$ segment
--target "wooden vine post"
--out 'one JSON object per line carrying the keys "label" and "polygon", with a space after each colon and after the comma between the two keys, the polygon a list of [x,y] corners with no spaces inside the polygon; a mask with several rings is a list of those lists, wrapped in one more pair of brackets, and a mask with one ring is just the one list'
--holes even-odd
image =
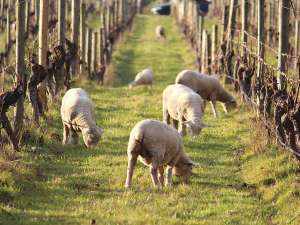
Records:
{"label": "wooden vine post", "polygon": [[[25,49],[25,22],[24,18],[25,16],[25,12],[26,2],[21,2],[24,0],[17,0],[16,22],[17,27],[16,46],[18,46],[16,49],[16,73],[20,80],[22,82],[25,75],[24,67]],[[24,102],[24,98],[22,95],[18,100],[16,105],[14,109],[14,132],[16,136],[17,140],[19,140],[22,133],[23,121]]]}
{"label": "wooden vine post", "polygon": [[109,3],[107,6],[107,18],[108,22],[107,33],[108,31],[107,36],[110,36],[111,32],[111,21],[112,7]]}
{"label": "wooden vine post", "polygon": [[35,14],[35,20],[36,24],[39,24],[40,8],[40,0],[35,0],[35,10],[34,10],[35,12],[34,16]]}
{"label": "wooden vine post", "polygon": [[218,65],[217,62],[217,57],[218,53],[217,55],[218,38],[217,35],[218,37],[218,27],[217,25],[213,25],[212,30],[212,43],[211,56],[212,74],[216,74]]}
{"label": "wooden vine post", "polygon": [[100,28],[99,42],[100,52],[99,50],[100,54],[100,62],[101,66],[105,66],[104,52],[103,47],[104,46],[103,39],[104,39],[103,36],[104,36],[103,32],[103,28]]}
{"label": "wooden vine post", "polygon": [[30,15],[30,7],[31,1],[29,0],[26,2],[26,15],[25,22],[26,20],[25,25],[25,33],[26,31],[29,36],[29,31]]}
{"label": "wooden vine post", "polygon": [[[77,47],[78,45],[79,30],[80,16],[80,0],[72,0],[72,36],[71,40]],[[72,76],[75,77],[76,75],[76,69],[78,54],[77,52],[71,64],[72,70]]]}
{"label": "wooden vine post", "polygon": [[[64,8],[67,8],[66,0],[59,0],[58,13],[59,22],[58,20],[59,25],[58,28],[59,41],[59,45],[63,45],[64,47],[65,41],[65,32],[66,25],[65,27],[66,17],[66,13],[65,15],[66,9]],[[64,82],[64,67],[62,67],[61,72],[61,85],[60,89],[63,90]]]}
{"label": "wooden vine post", "polygon": [[267,19],[268,29],[269,27],[267,34],[268,32],[267,37],[267,45],[269,45],[270,47],[272,38],[271,33],[271,25],[273,17],[272,10],[272,4],[270,1],[268,4],[268,21]]}
{"label": "wooden vine post", "polygon": [[80,73],[83,78],[85,73],[86,59],[86,6],[85,4],[81,4],[80,19],[80,39],[81,55],[81,59],[82,61],[80,67]]}
{"label": "wooden vine post", "polygon": [[108,48],[107,37],[106,21],[105,15],[105,11],[106,7],[104,2],[103,10],[102,19],[103,35],[103,43],[104,41],[103,47],[105,51],[105,62],[108,63],[109,63],[109,52],[107,46]]}
{"label": "wooden vine post", "polygon": [[[40,5],[40,15],[41,17],[39,27],[39,64],[46,68],[47,56],[47,45],[48,29],[48,25],[49,5],[49,0],[41,0]],[[42,108],[43,114],[45,109],[46,93],[46,80],[45,80],[39,84],[39,96],[41,100],[42,104]]]}
{"label": "wooden vine post", "polygon": [[201,72],[201,59],[202,49],[203,33],[202,35],[203,31],[204,17],[203,15],[199,15],[198,18],[198,57],[200,60],[198,62],[198,71]]}
{"label": "wooden vine post", "polygon": [[[226,51],[226,55],[230,55],[230,51],[232,51],[232,44],[231,39],[235,38],[234,37],[234,31],[233,29],[235,26],[236,11],[235,6],[237,4],[237,0],[231,0],[230,5],[229,17],[228,21],[227,34]],[[225,75],[224,78],[224,85],[228,83],[228,79]],[[232,76],[232,74],[227,74],[228,76]],[[230,71],[226,72],[229,73],[230,73]],[[228,62],[225,63],[228,64]]]}
{"label": "wooden vine post", "polygon": [[[295,20],[295,56],[298,56],[299,42],[299,21],[297,20]],[[294,63],[294,67],[296,74],[296,78],[299,79],[300,74],[299,74],[297,62],[298,62],[298,58],[296,58]]]}
{"label": "wooden vine post", "polygon": [[87,35],[86,50],[86,55],[87,69],[88,77],[90,77],[91,73],[91,47],[92,31],[94,31],[90,28],[87,28]]}
{"label": "wooden vine post", "polygon": [[222,20],[222,31],[221,42],[222,44],[225,40],[225,33],[227,29],[228,23],[229,12],[228,9],[229,11],[229,6],[228,5],[224,5],[223,7]]}
{"label": "wooden vine post", "polygon": [[3,28],[4,20],[3,21],[4,14],[4,10],[5,0],[1,0],[1,6],[0,10],[1,14],[1,28]]}
{"label": "wooden vine post", "polygon": [[92,65],[93,73],[96,74],[97,70],[97,32],[95,31],[94,30],[93,35],[92,51]]}
{"label": "wooden vine post", "polygon": [[[237,5],[237,0],[231,0],[230,4],[230,8],[228,24],[227,37],[228,38],[226,46],[226,53],[227,53],[231,50],[232,46],[232,44],[230,40],[234,38],[234,33],[233,29],[235,26],[236,10],[235,5]],[[227,74],[230,75],[231,77],[231,74]]]}
{"label": "wooden vine post", "polygon": [[286,73],[287,69],[285,64],[286,64],[287,59],[285,56],[285,60],[282,54],[284,53],[288,54],[289,48],[289,16],[290,0],[280,0],[279,3],[279,24],[278,22],[279,28],[279,37],[278,58],[278,68],[280,69],[278,72],[277,80],[278,84],[278,88],[282,90],[285,86],[286,81],[285,77],[281,75],[281,72]]}
{"label": "wooden vine post", "polygon": [[[265,46],[260,43],[265,43],[265,39],[264,20],[264,0],[259,0],[258,9],[258,47],[257,45],[258,53],[259,57],[264,60]],[[263,85],[264,83],[264,75],[263,77],[264,71],[264,64],[259,61],[258,62],[258,66],[257,79],[258,79],[260,84]],[[261,111],[262,109],[263,105],[263,102],[260,102],[260,94],[258,94],[257,97],[257,104],[259,105],[260,109]]]}
{"label": "wooden vine post", "polygon": [[115,1],[113,1],[112,6],[112,13],[111,11],[112,17],[112,29],[114,33],[115,25],[116,25],[115,14],[116,6]]}
{"label": "wooden vine post", "polygon": [[11,0],[8,0],[7,18],[6,23],[7,28],[6,33],[6,49],[9,49],[10,47],[11,38],[10,25],[10,14]]}
{"label": "wooden vine post", "polygon": [[207,54],[206,48],[207,46],[207,31],[205,30],[203,30],[202,37],[202,50],[201,54],[202,52],[201,57],[201,73],[205,74],[206,73],[206,69],[207,69],[205,61],[207,57],[206,53]]}
{"label": "wooden vine post", "polygon": [[[241,12],[242,14],[242,32],[241,36],[242,36],[241,38],[242,42],[247,43],[247,36],[245,32],[247,32],[248,28],[247,24],[248,4],[248,0],[242,0],[242,6],[241,4],[242,8]],[[241,52],[241,57],[246,56],[246,51],[245,47],[242,47]]]}

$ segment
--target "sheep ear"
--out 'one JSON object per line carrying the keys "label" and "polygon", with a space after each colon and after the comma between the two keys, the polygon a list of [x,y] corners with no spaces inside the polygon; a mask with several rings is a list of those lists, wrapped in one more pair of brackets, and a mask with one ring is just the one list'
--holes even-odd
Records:
{"label": "sheep ear", "polygon": [[237,101],[235,100],[237,99],[232,99],[231,101],[232,103]]}
{"label": "sheep ear", "polygon": [[101,133],[107,133],[105,131],[100,128],[99,128]]}
{"label": "sheep ear", "polygon": [[204,123],[202,122],[203,127],[210,125],[205,123]]}
{"label": "sheep ear", "polygon": [[190,158],[188,161],[188,165],[196,166],[196,165]]}
{"label": "sheep ear", "polygon": [[92,131],[88,130],[87,129],[86,133],[90,133]]}

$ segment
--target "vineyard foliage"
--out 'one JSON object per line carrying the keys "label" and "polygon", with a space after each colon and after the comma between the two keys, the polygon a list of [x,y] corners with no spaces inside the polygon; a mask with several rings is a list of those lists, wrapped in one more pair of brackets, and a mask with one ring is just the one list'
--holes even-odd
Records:
{"label": "vineyard foliage", "polygon": [[[86,89],[95,106],[95,122],[106,131],[95,149],[85,149],[81,136],[77,147],[63,146],[61,141],[63,126],[60,114],[61,100],[64,92],[60,93],[59,98],[49,105],[45,118],[40,118],[39,127],[33,125],[30,115],[31,110],[26,99],[25,104],[25,127],[19,153],[12,153],[8,144],[0,155],[0,224],[90,224],[94,220],[99,224],[264,224],[287,223],[293,219],[292,224],[299,224],[298,210],[300,195],[299,169],[293,156],[273,143],[268,141],[267,134],[256,114],[240,95],[233,91],[231,85],[225,86],[238,100],[238,108],[226,116],[221,104],[217,104],[220,119],[214,118],[211,108],[206,108],[204,119],[210,125],[201,131],[201,137],[192,138],[187,136],[183,138],[186,155],[196,163],[190,183],[185,183],[173,176],[172,186],[161,190],[153,188],[149,173],[149,168],[138,162],[134,170],[132,190],[124,190],[127,168],[127,146],[131,129],[140,121],[144,119],[162,120],[162,92],[168,85],[173,84],[178,73],[185,69],[194,69],[194,55],[183,34],[179,34],[173,17],[151,16],[136,16],[132,32],[125,35],[123,41],[119,43],[112,56],[104,87],[100,86],[95,82],[87,79],[71,79],[71,86]],[[139,86],[130,89],[127,85],[133,80],[136,74],[146,68],[152,69],[154,76],[153,87]],[[166,28],[167,41],[156,40],[155,27],[160,24]],[[33,154],[31,150],[32,146],[40,146],[46,149],[45,153]],[[10,110],[7,117],[13,115]]]}

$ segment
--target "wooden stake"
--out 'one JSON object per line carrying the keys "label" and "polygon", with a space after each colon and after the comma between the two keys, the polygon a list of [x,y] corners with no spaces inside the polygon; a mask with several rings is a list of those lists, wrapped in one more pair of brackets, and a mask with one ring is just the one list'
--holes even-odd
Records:
{"label": "wooden stake", "polygon": [[228,5],[224,5],[223,7],[222,26],[222,31],[221,42],[223,43],[225,39],[225,33],[227,29],[228,24],[229,10],[228,12],[229,8],[229,6]]}
{"label": "wooden stake", "polygon": [[31,1],[29,0],[26,2],[26,16],[25,21],[26,19],[25,28],[25,33],[26,31],[29,37],[29,29],[30,15],[30,7]]}
{"label": "wooden stake", "polygon": [[10,48],[11,36],[10,18],[10,12],[11,4],[11,0],[8,0],[7,18],[6,27],[7,25],[6,38],[6,47],[7,49]]}
{"label": "wooden stake", "polygon": [[282,90],[284,88],[286,81],[285,77],[280,74],[280,72],[286,73],[287,69],[285,65],[285,60],[288,60],[283,58],[282,53],[284,53],[288,54],[289,48],[289,16],[290,0],[279,0],[279,38],[278,59],[278,67],[280,70],[278,73],[277,80],[278,84],[278,88]]}
{"label": "wooden stake", "polygon": [[93,39],[92,48],[93,52],[92,57],[92,65],[93,73],[96,74],[97,70],[97,32],[95,32],[97,31],[93,32]]}
{"label": "wooden stake", "polygon": [[202,49],[201,64],[201,73],[205,74],[206,72],[206,62],[205,64],[206,58],[206,49],[207,43],[206,45],[207,39],[207,31],[205,30],[203,30],[202,39]]}
{"label": "wooden stake", "polygon": [[[242,8],[242,32],[241,36],[242,42],[247,42],[247,34],[246,36],[245,31],[248,31],[247,21],[248,9],[248,0],[242,0],[242,6],[241,4]],[[241,52],[241,56],[245,56],[246,54],[246,49],[243,47],[242,46]]]}
{"label": "wooden stake", "polygon": [[[65,15],[66,9],[64,8],[67,8],[66,0],[59,0],[58,14],[59,22],[58,30],[59,40],[59,45],[64,45],[65,43],[65,33],[66,23],[65,25],[66,19],[66,13]],[[62,67],[61,72],[61,90],[63,90],[64,84],[64,67]]]}
{"label": "wooden stake", "polygon": [[268,4],[268,22],[267,20],[268,28],[269,28],[267,34],[268,32],[267,37],[267,45],[270,46],[271,42],[271,38],[272,38],[270,34],[271,32],[270,30],[271,26],[271,22],[273,17],[272,16],[272,4],[270,1]]}
{"label": "wooden stake", "polygon": [[217,55],[218,53],[217,49],[218,43],[217,44],[218,40],[218,27],[217,25],[213,25],[212,30],[212,49],[211,53],[212,51],[211,57],[212,55],[211,59],[212,67],[212,74],[216,74],[218,64],[218,60],[216,59],[218,59]]}
{"label": "wooden stake", "polygon": [[[299,21],[297,20],[295,20],[295,56],[298,56],[299,42]],[[298,68],[297,62],[298,64],[298,60],[299,59],[295,58],[294,68],[296,72],[296,79],[299,79],[300,73],[299,75],[298,71],[299,73]]]}
{"label": "wooden stake", "polygon": [[[72,0],[72,42],[78,46],[79,33],[80,15],[80,0]],[[78,52],[72,62],[72,76],[74,77],[76,76],[77,64]]]}
{"label": "wooden stake", "polygon": [[1,0],[1,10],[0,8],[1,14],[1,28],[4,28],[4,19],[3,21],[4,14],[4,10],[5,0]]}
{"label": "wooden stake", "polygon": [[[17,28],[16,45],[18,46],[16,49],[16,72],[20,80],[22,81],[24,77],[24,73],[25,43],[25,19],[24,21],[25,14],[26,2],[23,2],[23,0],[17,0],[16,22]],[[14,132],[16,136],[16,137],[18,141],[22,133],[23,121],[24,102],[24,98],[23,96],[18,99],[18,100],[16,105],[14,109]]]}
{"label": "wooden stake", "polygon": [[80,21],[80,38],[81,56],[82,63],[80,66],[80,72],[82,77],[84,77],[86,64],[86,6],[85,4],[81,4]]}
{"label": "wooden stake", "polygon": [[[228,25],[227,36],[228,40],[227,38],[226,51],[226,53],[228,53],[232,46],[231,47],[232,43],[229,40],[234,38],[234,32],[233,28],[235,27],[236,11],[235,5],[237,4],[237,0],[231,0],[230,5],[229,20]],[[228,75],[230,75],[229,73]]]}
{"label": "wooden stake", "polygon": [[108,9],[107,7],[108,11],[107,17],[108,21],[108,29],[107,27],[108,34],[106,35],[110,36],[111,32],[111,18],[112,6],[111,5],[107,5]]}
{"label": "wooden stake", "polygon": [[35,17],[35,20],[36,24],[39,24],[40,8],[40,0],[35,0],[35,15],[34,13]]}
{"label": "wooden stake", "polygon": [[[47,56],[47,45],[48,29],[48,25],[49,5],[49,0],[41,0],[40,5],[40,12],[41,18],[39,26],[39,64],[46,68]],[[46,93],[46,80],[45,80],[39,84],[39,95],[42,103],[42,107],[43,113],[45,109]]]}
{"label": "wooden stake", "polygon": [[94,31],[90,28],[87,29],[87,35],[86,48],[86,52],[87,68],[88,75],[90,78],[91,72],[91,45],[92,31]]}
{"label": "wooden stake", "polygon": [[[264,20],[264,0],[259,0],[258,9],[258,54],[260,57],[260,58],[264,59],[265,47],[260,43],[265,43],[265,39]],[[258,66],[257,79],[258,79],[260,84],[263,85],[264,83],[264,68],[265,70],[264,64],[262,64],[259,60],[258,62]],[[262,110],[263,110],[261,103],[259,94],[257,94],[257,103],[259,106],[261,111]]]}
{"label": "wooden stake", "polygon": [[104,66],[105,64],[104,58],[103,43],[103,28],[100,28],[100,33],[99,37],[100,41],[99,39],[100,54],[100,62],[101,66]]}

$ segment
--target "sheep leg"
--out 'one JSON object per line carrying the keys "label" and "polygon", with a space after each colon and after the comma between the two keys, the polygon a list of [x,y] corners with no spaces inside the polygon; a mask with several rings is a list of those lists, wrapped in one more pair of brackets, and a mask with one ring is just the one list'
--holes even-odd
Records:
{"label": "sheep leg", "polygon": [[172,119],[173,126],[177,131],[178,129],[178,121],[174,119]]}
{"label": "sheep leg", "polygon": [[179,120],[180,124],[180,126],[178,130],[179,134],[180,132],[181,137],[183,137],[187,135],[186,129],[186,125],[182,124],[185,120],[184,117],[183,117],[179,115],[177,116],[182,119]]}
{"label": "sheep leg", "polygon": [[163,122],[168,123],[166,124],[170,125],[170,116],[167,109],[165,108],[167,107],[163,107]]}
{"label": "sheep leg", "polygon": [[158,172],[159,164],[158,162],[157,164],[158,160],[152,159],[152,163],[150,167],[150,171],[153,183],[155,187],[162,188],[158,178]]}
{"label": "sheep leg", "polygon": [[125,188],[130,188],[132,184],[132,181],[133,171],[136,164],[138,155],[134,155],[130,157],[129,158],[128,163],[127,176],[125,186]]}
{"label": "sheep leg", "polygon": [[216,100],[212,100],[211,103],[211,104],[215,118],[220,118],[217,112],[216,105]]}
{"label": "sheep leg", "polygon": [[165,186],[169,186],[171,185],[172,177],[172,171],[177,162],[178,162],[179,158],[180,157],[176,157],[172,159],[168,164],[166,170],[166,182]]}
{"label": "sheep leg", "polygon": [[172,177],[172,169],[174,168],[168,165],[166,169],[166,175],[167,173],[166,177],[166,181],[165,186],[170,186],[171,185]]}
{"label": "sheep leg", "polygon": [[69,135],[69,129],[67,125],[65,124],[64,124],[63,139],[63,145],[67,145],[67,139]]}
{"label": "sheep leg", "polygon": [[70,131],[69,145],[72,145],[70,146],[75,147],[76,144],[78,144],[78,140],[79,136],[73,128],[71,126]]}
{"label": "sheep leg", "polygon": [[158,175],[159,181],[161,185],[162,186],[163,186],[164,178],[164,170],[163,166],[160,166],[158,170]]}

